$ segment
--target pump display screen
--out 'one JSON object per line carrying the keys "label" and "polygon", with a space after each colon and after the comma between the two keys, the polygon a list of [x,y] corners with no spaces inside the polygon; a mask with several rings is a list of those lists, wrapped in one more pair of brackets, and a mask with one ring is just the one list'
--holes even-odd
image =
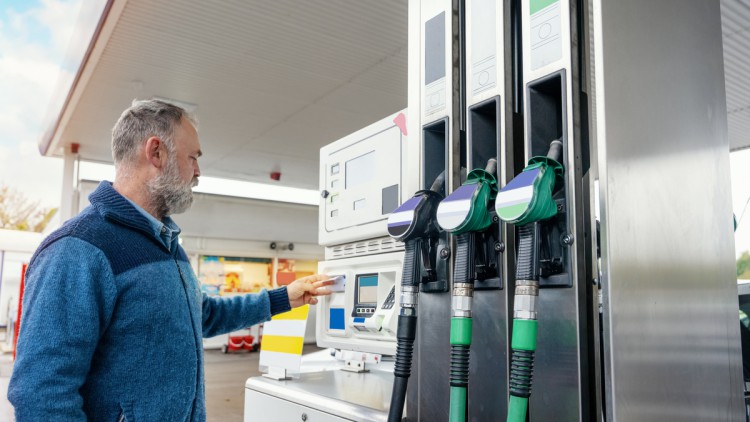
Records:
{"label": "pump display screen", "polygon": [[377,303],[378,274],[372,274],[370,275],[361,275],[357,276],[357,290],[358,294],[357,301],[360,304],[364,304]]}
{"label": "pump display screen", "polygon": [[348,189],[365,183],[373,180],[376,174],[375,151],[371,151],[367,153],[346,162],[345,167],[345,188]]}
{"label": "pump display screen", "polygon": [[444,77],[445,77],[445,11],[427,21],[425,24],[425,85],[428,85]]}

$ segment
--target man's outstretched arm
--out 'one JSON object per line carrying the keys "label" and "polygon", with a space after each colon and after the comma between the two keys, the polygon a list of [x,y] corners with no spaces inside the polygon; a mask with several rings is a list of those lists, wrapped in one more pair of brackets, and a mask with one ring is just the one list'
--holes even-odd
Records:
{"label": "man's outstretched arm", "polygon": [[317,296],[330,294],[330,290],[325,287],[334,283],[325,275],[312,275],[297,280],[285,287],[261,292],[257,294],[251,294],[229,298],[219,298],[203,295],[203,337],[210,337],[242,329],[269,320],[274,315],[288,311],[292,308],[307,304],[317,304]]}

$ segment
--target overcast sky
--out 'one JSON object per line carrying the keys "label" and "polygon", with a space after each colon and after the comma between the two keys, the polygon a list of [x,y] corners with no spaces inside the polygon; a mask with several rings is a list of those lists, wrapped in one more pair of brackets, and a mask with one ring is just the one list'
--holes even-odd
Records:
{"label": "overcast sky", "polygon": [[[47,206],[58,206],[60,202],[62,163],[60,159],[41,157],[38,151],[38,142],[44,131],[48,110],[59,110],[60,104],[51,104],[56,88],[63,82],[71,80],[76,69],[74,65],[65,59],[81,6],[81,0],[2,0],[0,4],[0,184],[10,185],[22,191],[29,197]],[[735,153],[731,155],[732,177],[733,209],[739,219],[750,196],[750,150]],[[750,210],[747,210],[736,233],[736,245],[737,255],[746,250],[750,250]],[[87,0],[86,7],[100,9],[99,1]],[[82,42],[77,39],[74,44]]]}
{"label": "overcast sky", "polygon": [[63,70],[62,66],[82,0],[12,0],[0,2],[0,182],[17,188],[46,206],[59,206],[61,186],[62,163],[60,159],[40,157],[37,145],[43,131],[43,125],[58,78],[72,78],[72,72]]}

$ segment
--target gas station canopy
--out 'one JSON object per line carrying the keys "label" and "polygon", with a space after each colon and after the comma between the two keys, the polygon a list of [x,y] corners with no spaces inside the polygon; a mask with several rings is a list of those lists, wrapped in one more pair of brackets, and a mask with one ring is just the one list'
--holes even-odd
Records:
{"label": "gas station canopy", "polygon": [[319,151],[320,147],[407,106],[407,2],[399,0],[364,2],[321,0],[302,1],[140,0],[106,0],[91,38],[85,40],[87,50],[73,83],[63,89],[67,98],[61,110],[52,110],[48,131],[39,144],[43,155],[61,155],[65,147],[78,142],[81,160],[111,163],[110,130],[122,111],[135,99],[160,97],[181,103],[196,112],[204,157],[200,160],[203,175],[270,183],[270,172],[281,172],[281,185],[317,189]]}
{"label": "gas station canopy", "polygon": [[[106,0],[92,36],[83,40],[85,51],[73,82],[62,88],[67,98],[60,110],[53,110],[46,135],[40,141],[40,151],[45,155],[59,155],[71,143],[78,143],[80,158],[88,161],[110,162],[110,130],[120,113],[136,98],[162,97],[183,104],[197,114],[204,156],[201,161],[203,175],[267,182],[271,172],[281,172],[281,185],[317,189],[319,149],[324,145],[407,106],[407,0],[360,2],[344,0],[273,1],[165,0]],[[725,67],[730,147],[733,151],[750,147],[750,81],[745,76],[750,66],[750,7],[745,1],[723,0],[722,5]]]}

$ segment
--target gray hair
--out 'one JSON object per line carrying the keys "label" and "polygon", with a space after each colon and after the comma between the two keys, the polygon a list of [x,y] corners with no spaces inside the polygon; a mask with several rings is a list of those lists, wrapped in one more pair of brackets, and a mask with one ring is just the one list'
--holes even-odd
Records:
{"label": "gray hair", "polygon": [[175,128],[180,124],[183,117],[187,119],[197,128],[196,118],[179,106],[157,99],[148,100],[134,100],[131,106],[123,112],[112,130],[112,154],[115,165],[131,162],[135,158],[137,150],[144,141],[153,135],[160,138],[169,153],[174,153],[174,146],[173,139]]}

